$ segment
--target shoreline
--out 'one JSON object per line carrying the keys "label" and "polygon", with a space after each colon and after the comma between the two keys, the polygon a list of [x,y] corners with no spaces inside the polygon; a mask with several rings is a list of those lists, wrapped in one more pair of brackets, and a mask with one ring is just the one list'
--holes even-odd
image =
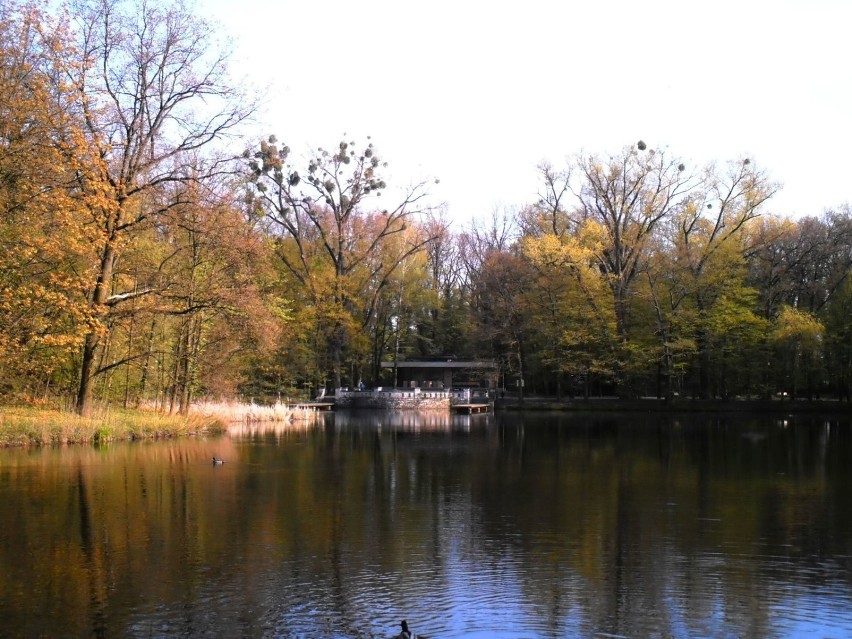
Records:
{"label": "shoreline", "polygon": [[312,422],[316,414],[313,410],[295,408],[287,405],[260,406],[252,403],[228,402],[202,402],[193,404],[188,415],[168,414],[147,408],[126,409],[106,404],[96,408],[91,416],[83,417],[70,410],[55,407],[22,405],[0,405],[0,448],[64,445],[100,445],[112,442],[194,437],[217,436],[227,432],[229,425],[236,423],[256,423],[269,422],[290,424]]}
{"label": "shoreline", "polygon": [[852,403],[833,400],[723,400],[677,399],[669,401],[655,398],[636,399],[600,398],[558,400],[554,398],[527,397],[522,401],[517,398],[505,398],[495,400],[495,411],[552,411],[575,412],[636,412],[659,413],[745,413],[794,414],[827,414],[852,416]]}

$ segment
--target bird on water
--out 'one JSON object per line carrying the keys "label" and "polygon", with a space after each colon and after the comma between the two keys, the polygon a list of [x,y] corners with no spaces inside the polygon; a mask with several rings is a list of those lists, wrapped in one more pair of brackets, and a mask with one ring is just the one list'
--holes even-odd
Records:
{"label": "bird on water", "polygon": [[217,465],[225,463],[226,462],[222,459],[214,456],[212,459],[212,463],[213,465]]}
{"label": "bird on water", "polygon": [[398,639],[417,639],[416,634],[409,630],[408,624],[406,620],[402,620],[400,626],[401,624],[401,631],[399,635],[398,634]]}

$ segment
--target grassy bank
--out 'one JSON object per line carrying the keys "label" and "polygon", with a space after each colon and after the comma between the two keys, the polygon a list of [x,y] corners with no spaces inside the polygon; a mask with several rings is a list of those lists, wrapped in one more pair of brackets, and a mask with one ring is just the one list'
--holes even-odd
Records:
{"label": "grassy bank", "polygon": [[154,412],[107,407],[99,410],[91,417],[82,417],[70,412],[48,409],[25,407],[0,407],[0,447],[63,444],[86,444],[152,438],[163,438],[221,433],[226,429],[226,423],[216,417],[194,414],[187,417],[166,415]]}

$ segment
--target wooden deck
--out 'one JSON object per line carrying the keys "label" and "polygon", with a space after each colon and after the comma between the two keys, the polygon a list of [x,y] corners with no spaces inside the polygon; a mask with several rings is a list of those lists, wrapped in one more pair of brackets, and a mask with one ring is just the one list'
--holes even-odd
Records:
{"label": "wooden deck", "polygon": [[451,406],[453,412],[465,414],[470,414],[488,412],[490,404],[486,403],[470,403],[468,404],[455,404]]}
{"label": "wooden deck", "polygon": [[333,410],[334,406],[334,402],[301,402],[293,405],[293,409],[300,409],[304,410],[306,409],[320,411],[328,411]]}

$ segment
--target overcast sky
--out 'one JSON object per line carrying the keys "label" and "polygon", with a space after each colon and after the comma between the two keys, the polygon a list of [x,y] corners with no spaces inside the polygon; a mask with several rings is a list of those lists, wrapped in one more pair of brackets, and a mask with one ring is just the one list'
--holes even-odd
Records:
{"label": "overcast sky", "polygon": [[441,181],[430,190],[460,222],[535,201],[538,184],[535,166],[546,159],[557,166],[578,151],[612,153],[640,139],[697,165],[748,156],[784,186],[769,208],[778,215],[815,215],[852,199],[852,57],[849,40],[852,23],[852,2],[845,0],[717,0],[701,2],[659,0],[594,2],[528,0],[505,2],[431,0],[427,2],[329,0],[209,0],[200,5],[236,42],[235,76],[247,76],[270,97],[257,137],[273,133],[299,154],[317,146],[334,147],[343,136],[361,143],[370,135],[399,183],[437,177]]}

